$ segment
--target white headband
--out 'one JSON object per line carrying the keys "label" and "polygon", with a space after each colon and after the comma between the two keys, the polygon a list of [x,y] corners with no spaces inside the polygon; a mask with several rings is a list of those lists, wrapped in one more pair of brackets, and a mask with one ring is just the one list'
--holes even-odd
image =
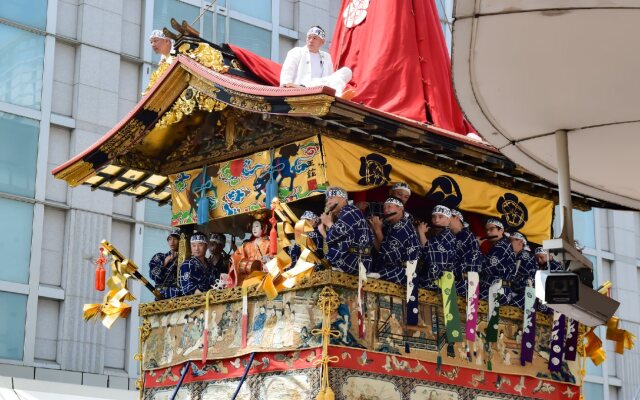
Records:
{"label": "white headband", "polygon": [[323,40],[325,40],[326,34],[324,30],[317,26],[314,26],[310,28],[307,33],[307,36],[314,35],[318,36],[319,37]]}

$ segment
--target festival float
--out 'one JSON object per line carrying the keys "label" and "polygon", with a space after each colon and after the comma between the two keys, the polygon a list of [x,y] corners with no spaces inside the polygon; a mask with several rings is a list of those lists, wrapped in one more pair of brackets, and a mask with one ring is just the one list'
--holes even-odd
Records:
{"label": "festival float", "polygon": [[[442,278],[440,291],[419,289],[417,325],[406,324],[407,287],[384,281],[333,271],[306,235],[311,227],[299,217],[305,209],[323,210],[325,189],[330,185],[345,188],[354,199],[379,200],[394,182],[407,182],[415,192],[407,206],[416,219],[425,219],[436,203],[462,210],[475,232],[480,234],[484,218],[501,218],[508,230],[520,230],[534,244],[550,238],[557,192],[553,185],[521,169],[491,146],[460,133],[466,127],[459,109],[424,100],[434,82],[426,82],[417,104],[424,110],[422,119],[408,117],[400,111],[372,106],[364,99],[342,100],[329,87],[281,88],[268,79],[269,62],[235,47],[219,46],[199,38],[191,27],[174,23],[176,55],[155,72],[143,97],[128,115],[95,144],[52,172],[72,186],[80,185],[158,202],[172,208],[171,225],[182,228],[181,258],[185,258],[187,237],[193,230],[241,235],[254,218],[270,220],[266,239],[271,260],[255,268],[250,264],[236,281],[226,280],[205,294],[165,299],[140,273],[139,268],[106,241],[101,244],[96,288],[109,288],[102,303],[85,305],[85,317],[99,319],[107,328],[128,315],[133,297],[127,287],[129,280],[139,279],[158,299],[140,306],[140,399],[449,399],[579,399],[586,360],[603,361],[602,343],[591,330],[558,314],[536,312],[531,292],[524,310],[478,299],[451,296],[452,276]],[[616,340],[620,352],[632,345],[629,335],[612,324],[606,338]],[[614,206],[574,193],[574,204],[582,209]],[[336,33],[344,53],[356,45],[345,30]],[[295,242],[303,249],[299,261],[293,266],[287,250]],[[437,122],[448,113],[451,124]],[[368,19],[381,18],[369,9]],[[357,87],[366,98],[365,84]],[[449,80],[444,85],[452,97]],[[356,68],[354,78],[364,73]]]}

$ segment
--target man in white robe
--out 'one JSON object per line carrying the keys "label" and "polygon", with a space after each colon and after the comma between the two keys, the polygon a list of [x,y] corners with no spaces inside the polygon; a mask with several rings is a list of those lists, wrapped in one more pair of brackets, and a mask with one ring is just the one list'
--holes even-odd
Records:
{"label": "man in white robe", "polygon": [[280,79],[280,86],[285,87],[305,87],[328,86],[336,90],[336,96],[351,99],[355,94],[354,89],[344,90],[347,84],[351,79],[352,75],[352,71],[346,67],[341,68],[334,72],[334,68],[330,54],[321,50],[320,49],[325,42],[326,33],[320,26],[312,26],[307,33],[306,46],[293,48],[289,51],[283,64]]}

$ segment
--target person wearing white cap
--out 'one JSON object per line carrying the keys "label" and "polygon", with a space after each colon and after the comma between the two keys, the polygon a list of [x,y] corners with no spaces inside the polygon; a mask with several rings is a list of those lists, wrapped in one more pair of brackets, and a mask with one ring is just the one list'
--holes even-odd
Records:
{"label": "person wearing white cap", "polygon": [[450,220],[449,227],[456,238],[456,259],[454,267],[454,271],[456,280],[456,287],[458,295],[466,297],[467,289],[467,281],[465,277],[467,272],[479,272],[482,266],[483,255],[480,251],[479,244],[476,238],[470,230],[464,220],[462,213],[456,209],[451,210],[452,215]]}
{"label": "person wearing white cap", "polygon": [[212,288],[212,284],[219,278],[220,274],[208,261],[205,256],[207,249],[207,237],[203,234],[195,231],[190,238],[190,243],[192,256],[183,262],[178,271],[177,287],[168,289],[162,292],[165,298],[170,298],[195,294],[204,293]]}
{"label": "person wearing white cap", "polygon": [[352,75],[352,71],[346,67],[341,68],[335,72],[330,54],[319,49],[325,44],[326,33],[320,26],[313,26],[307,31],[306,42],[306,46],[293,48],[288,52],[282,67],[280,78],[280,86],[287,87],[305,87],[328,86],[336,90],[336,96],[349,100],[356,94],[352,89],[344,91],[345,87],[351,79]]}
{"label": "person wearing white cap", "polygon": [[539,270],[546,270],[548,269],[553,272],[564,271],[565,269],[562,263],[556,260],[549,254],[547,250],[540,246],[536,248],[534,256],[536,260],[537,265]]}
{"label": "person wearing white cap", "polygon": [[432,227],[423,222],[418,225],[417,230],[420,241],[423,245],[422,256],[426,270],[421,277],[422,286],[432,289],[437,289],[435,281],[441,277],[444,271],[453,271],[455,258],[455,253],[456,239],[449,227],[451,216],[451,210],[447,207],[443,205],[436,205],[432,211]]}
{"label": "person wearing white cap", "polygon": [[[308,210],[304,212],[300,218],[302,220],[307,220],[315,230],[307,232],[307,237],[311,239],[315,245],[316,249],[315,253],[320,258],[324,258],[323,248],[324,242],[323,238],[318,229],[320,218],[312,211]],[[291,259],[291,267],[295,266],[295,265],[301,254],[301,247],[296,243],[291,246],[289,251]]]}
{"label": "person wearing white cap", "polygon": [[[489,287],[497,280],[502,280],[507,287],[515,275],[516,270],[515,266],[516,262],[516,256],[514,252],[509,239],[504,235],[504,227],[503,222],[495,218],[491,218],[486,222],[485,227],[487,238],[492,245],[484,258],[483,265],[481,272],[481,298],[487,298]],[[505,298],[501,302],[502,304],[506,303],[505,299],[507,298],[510,290],[505,290]]]}
{"label": "person wearing white cap", "polygon": [[153,51],[161,56],[161,62],[166,62],[169,64],[171,64],[173,53],[173,43],[171,39],[166,37],[161,30],[153,30],[149,36],[149,40]]}
{"label": "person wearing white cap", "polygon": [[360,274],[359,261],[367,271],[371,271],[372,263],[372,257],[373,235],[368,224],[360,210],[355,206],[348,203],[348,196],[346,191],[339,187],[330,187],[325,191],[326,203],[325,212],[320,216],[321,224],[318,229],[326,241],[326,258],[333,267],[347,273],[356,275]]}
{"label": "person wearing white cap", "polygon": [[516,260],[515,273],[512,279],[512,296],[509,300],[510,304],[523,308],[524,306],[524,291],[527,285],[532,284],[535,278],[537,267],[535,260],[529,249],[526,237],[521,232],[517,231],[509,235],[512,248],[516,256]]}
{"label": "person wearing white cap", "polygon": [[406,216],[404,212],[404,205],[400,199],[394,197],[390,197],[385,201],[383,210],[385,218],[374,216],[370,219],[370,224],[374,233],[374,245],[378,253],[375,264],[375,272],[379,274],[381,279],[401,284],[406,284],[405,262],[419,259],[421,246],[412,223]]}

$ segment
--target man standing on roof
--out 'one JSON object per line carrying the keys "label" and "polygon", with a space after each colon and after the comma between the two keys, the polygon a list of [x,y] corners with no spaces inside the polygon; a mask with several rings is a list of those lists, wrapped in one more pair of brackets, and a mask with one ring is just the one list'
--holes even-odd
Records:
{"label": "man standing on roof", "polygon": [[180,233],[180,229],[173,229],[167,237],[167,243],[169,247],[169,252],[163,253],[161,252],[154,255],[149,263],[150,275],[155,284],[157,289],[161,291],[171,287],[175,288],[177,280],[177,264]]}
{"label": "man standing on roof", "polygon": [[459,210],[453,209],[451,211],[452,215],[450,220],[449,227],[456,238],[454,273],[455,274],[457,294],[466,297],[467,289],[467,272],[479,272],[481,268],[483,259],[477,239],[469,229],[462,214]]}
{"label": "man standing on roof", "polygon": [[[481,273],[481,298],[487,298],[489,288],[496,280],[502,280],[504,286],[509,286],[515,275],[516,256],[511,245],[510,241],[505,235],[503,222],[495,218],[490,218],[485,225],[487,237],[492,246],[484,258]],[[510,288],[505,288],[504,293],[507,299],[510,294]],[[502,305],[507,301],[501,301]]]}
{"label": "man standing on roof", "polygon": [[355,95],[355,91],[351,89],[344,92],[347,83],[351,80],[352,72],[349,68],[344,67],[334,72],[332,60],[330,54],[321,50],[320,49],[325,42],[326,33],[320,26],[313,26],[308,30],[306,40],[306,46],[293,48],[288,52],[282,67],[280,78],[280,86],[287,87],[305,87],[328,86],[336,90],[336,96],[349,100]]}
{"label": "man standing on roof", "polygon": [[512,281],[512,296],[509,300],[509,303],[520,308],[524,308],[524,293],[525,289],[528,285],[532,286],[535,275],[537,269],[537,265],[534,257],[531,253],[527,243],[526,237],[520,232],[515,232],[510,235],[511,245],[516,256],[515,272]]}
{"label": "man standing on roof", "polygon": [[348,203],[348,196],[346,191],[339,187],[329,187],[326,192],[326,211],[320,216],[321,224],[319,230],[325,239],[327,252],[326,257],[333,267],[349,274],[360,275],[359,262],[361,262],[367,271],[371,271],[373,239],[371,229],[359,209]]}
{"label": "man standing on roof", "polygon": [[173,55],[175,54],[173,48],[173,43],[171,39],[167,38],[161,30],[153,30],[149,36],[149,40],[152,47],[153,51],[161,56],[160,61],[161,63],[164,62],[171,64],[173,60]]}

